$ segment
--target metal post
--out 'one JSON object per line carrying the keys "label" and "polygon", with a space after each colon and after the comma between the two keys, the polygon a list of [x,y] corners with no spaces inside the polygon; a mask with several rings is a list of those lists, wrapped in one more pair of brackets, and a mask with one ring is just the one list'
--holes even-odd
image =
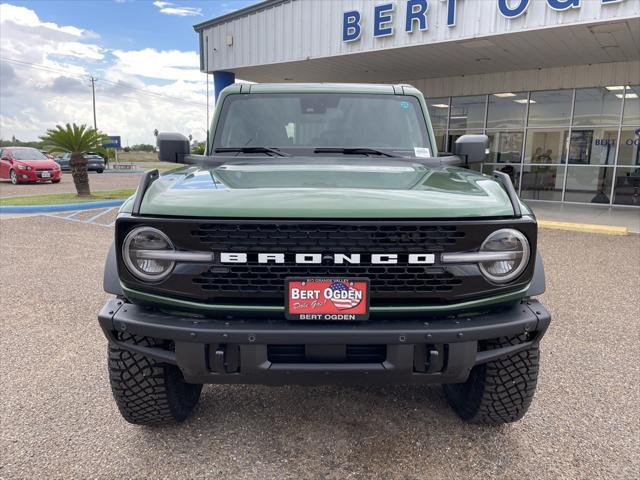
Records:
{"label": "metal post", "polygon": [[520,175],[518,189],[518,195],[521,195],[522,191],[522,187],[523,175],[525,167],[526,145],[527,140],[528,136],[528,129],[529,115],[531,99],[531,90],[527,91],[524,123],[522,143],[521,151],[520,168]]}
{"label": "metal post", "polygon": [[93,113],[94,127],[97,131],[96,113],[95,92],[95,83],[97,80],[95,77],[91,76],[90,78],[92,89],[93,109]]}
{"label": "metal post", "polygon": [[565,202],[566,187],[568,178],[568,170],[569,166],[568,161],[570,152],[571,144],[571,138],[573,130],[573,119],[575,111],[576,89],[574,88],[572,92],[572,101],[570,113],[569,126],[568,136],[565,144],[566,152],[563,161],[565,168],[563,186],[561,196],[561,203]]}
{"label": "metal post", "polygon": [[627,86],[626,82],[622,91],[621,108],[619,116],[618,129],[616,140],[615,151],[614,156],[611,195],[609,206],[613,206],[614,202],[615,194],[615,186],[617,172],[618,168],[619,156],[621,145],[623,124],[624,114],[624,110],[626,105]]}

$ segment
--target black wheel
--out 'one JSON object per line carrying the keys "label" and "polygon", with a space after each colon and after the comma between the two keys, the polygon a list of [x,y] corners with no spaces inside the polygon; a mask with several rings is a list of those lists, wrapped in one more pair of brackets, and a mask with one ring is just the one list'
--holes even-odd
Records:
{"label": "black wheel", "polygon": [[13,170],[11,170],[10,173],[10,178],[11,182],[13,185],[17,185],[19,183],[18,180],[16,172]]}
{"label": "black wheel", "polygon": [[60,183],[61,180],[59,179],[57,180],[51,180],[53,181],[51,182],[55,184]]}
{"label": "black wheel", "polygon": [[[523,417],[531,404],[536,388],[539,365],[539,347],[535,345],[526,350],[473,368],[466,383],[444,385],[444,392],[449,404],[460,418],[473,423],[498,425],[517,421]],[[503,337],[494,341],[486,342],[482,347],[487,350],[513,345],[527,341],[521,336],[516,337]]]}
{"label": "black wheel", "polygon": [[[202,384],[192,384],[186,383],[178,367],[160,362],[136,353],[132,353],[110,344],[108,348],[108,368],[112,392],[121,414],[127,422],[142,425],[158,425],[185,421],[198,402],[202,388]],[[164,342],[148,337],[140,337],[127,334],[119,334],[121,341],[147,347],[156,346]]]}
{"label": "black wheel", "polygon": [[102,174],[104,170],[102,169],[97,169],[96,172],[100,174],[101,172]]}

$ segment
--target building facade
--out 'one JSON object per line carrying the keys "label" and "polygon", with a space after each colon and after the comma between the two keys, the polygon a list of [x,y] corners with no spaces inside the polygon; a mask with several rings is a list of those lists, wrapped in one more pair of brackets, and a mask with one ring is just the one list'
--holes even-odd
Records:
{"label": "building facade", "polygon": [[498,169],[510,174],[522,198],[548,201],[608,204],[640,207],[640,0],[335,0],[269,0],[195,26],[200,38],[201,70],[213,74],[217,92],[236,78],[261,82],[344,82],[409,83],[425,93],[440,151],[448,151],[457,137],[466,133],[486,133],[492,142],[489,162],[481,167],[486,172]]}

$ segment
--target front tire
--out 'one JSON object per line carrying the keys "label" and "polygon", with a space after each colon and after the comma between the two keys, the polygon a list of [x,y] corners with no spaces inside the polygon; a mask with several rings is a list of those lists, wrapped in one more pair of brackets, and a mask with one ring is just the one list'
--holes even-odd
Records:
{"label": "front tire", "polygon": [[[122,416],[130,423],[141,425],[155,425],[170,424],[185,421],[198,402],[202,388],[202,384],[190,384],[186,382],[177,366],[163,363],[137,353],[133,353],[110,344],[108,348],[108,368],[112,393]],[[158,346],[164,342],[155,339],[119,333],[121,341],[147,347]]]}
{"label": "front tire", "polygon": [[[471,423],[498,425],[518,421],[525,415],[532,401],[536,388],[539,366],[539,348],[537,344],[528,349],[503,358],[474,367],[465,383],[444,385],[444,392],[449,404],[460,418]],[[486,349],[493,349],[521,343],[526,340],[520,337],[505,337],[484,344]]]}
{"label": "front tire", "polygon": [[98,169],[95,171],[99,174],[103,173],[104,170],[102,169]]}
{"label": "front tire", "polygon": [[17,175],[15,171],[11,169],[10,174],[10,178],[11,182],[13,185],[17,185],[19,183]]}

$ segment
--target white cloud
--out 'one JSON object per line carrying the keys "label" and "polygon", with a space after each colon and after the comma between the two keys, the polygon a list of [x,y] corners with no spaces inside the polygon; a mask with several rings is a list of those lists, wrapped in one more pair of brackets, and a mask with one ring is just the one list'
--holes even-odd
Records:
{"label": "white cloud", "polygon": [[113,54],[117,60],[113,67],[114,71],[129,75],[135,75],[166,80],[203,81],[203,75],[199,70],[199,54],[195,52],[188,52],[175,50],[163,51],[148,48],[143,50],[131,51],[114,50]]}
{"label": "white cloud", "polygon": [[165,1],[156,0],[152,4],[158,8],[160,13],[169,15],[186,16],[202,16],[202,9],[197,7],[178,6],[174,3]]}
{"label": "white cloud", "polygon": [[14,135],[21,140],[34,140],[56,124],[70,122],[92,124],[93,120],[89,75],[97,76],[96,90],[97,120],[99,129],[113,135],[121,135],[127,144],[154,143],[153,130],[177,131],[192,135],[197,141],[206,138],[206,99],[205,76],[199,72],[199,53],[174,50],[160,51],[153,49],[110,51],[100,45],[99,40],[88,31],[77,26],[62,26],[41,20],[34,10],[2,3],[0,11],[0,138],[10,138]]}

